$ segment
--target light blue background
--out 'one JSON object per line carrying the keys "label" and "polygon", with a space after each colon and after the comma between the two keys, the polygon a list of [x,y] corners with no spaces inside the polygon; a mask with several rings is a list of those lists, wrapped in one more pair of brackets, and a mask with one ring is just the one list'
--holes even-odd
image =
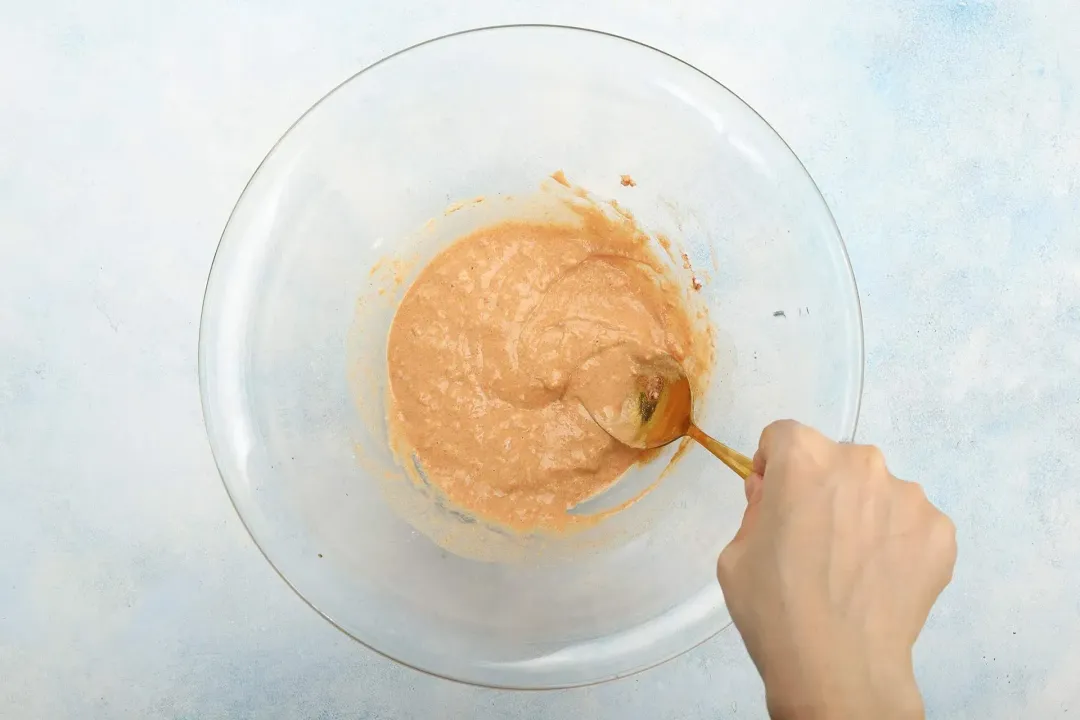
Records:
{"label": "light blue background", "polygon": [[337,1],[0,2],[0,718],[93,718],[344,717],[377,718],[763,718],[762,688],[736,633],[731,630],[661,668],[596,688],[537,694],[488,691],[436,680],[392,664],[336,631],[288,590],[248,539],[217,477],[202,427],[195,368],[199,304],[214,247],[233,202],[266,150],[300,113],[345,77],[389,52],[438,34],[478,25],[530,21],[584,25],[623,34],[672,52],[716,76],[762,113],[793,146],[821,187],[849,244],[863,302],[869,358],[860,439],[882,444],[897,475],[919,480],[959,527],[960,562],[916,649],[918,673],[932,718],[1057,718],[1080,714],[1080,72],[1080,4],[1074,0],[815,0],[611,0]]}

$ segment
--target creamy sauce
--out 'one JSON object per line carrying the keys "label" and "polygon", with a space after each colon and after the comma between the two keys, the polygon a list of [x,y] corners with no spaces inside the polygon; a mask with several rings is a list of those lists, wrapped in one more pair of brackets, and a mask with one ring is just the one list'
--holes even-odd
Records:
{"label": "creamy sauce", "polygon": [[594,422],[577,398],[599,356],[612,371],[606,382],[617,384],[625,379],[613,376],[625,367],[628,388],[634,358],[667,353],[683,364],[692,379],[707,374],[710,354],[694,333],[681,286],[649,247],[649,240],[627,216],[615,217],[596,208],[578,208],[579,223],[506,221],[478,230],[456,241],[425,266],[402,300],[391,326],[387,355],[391,388],[390,427],[395,448],[417,461],[424,475],[453,505],[483,519],[518,531],[562,529],[579,521],[566,511],[613,483],[628,468],[648,455],[617,443]]}

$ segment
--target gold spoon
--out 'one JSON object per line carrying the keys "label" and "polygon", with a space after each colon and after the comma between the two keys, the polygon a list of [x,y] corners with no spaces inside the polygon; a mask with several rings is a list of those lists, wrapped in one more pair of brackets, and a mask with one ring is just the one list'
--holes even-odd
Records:
{"label": "gold spoon", "polygon": [[[745,480],[752,471],[752,461],[744,455],[709,436],[692,422],[692,394],[689,381],[681,365],[671,356],[659,355],[645,360],[633,360],[632,382],[618,388],[612,383],[596,384],[594,392],[581,392],[578,396],[585,408],[602,429],[617,440],[633,448],[650,449],[666,445],[686,435],[699,443]],[[610,396],[615,392],[622,392],[621,398]]]}

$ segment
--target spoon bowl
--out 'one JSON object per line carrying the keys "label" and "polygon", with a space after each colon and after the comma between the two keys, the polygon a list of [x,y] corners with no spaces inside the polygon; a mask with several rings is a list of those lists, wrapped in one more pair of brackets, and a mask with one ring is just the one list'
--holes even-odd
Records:
{"label": "spoon bowl", "polygon": [[[745,480],[752,471],[752,460],[704,433],[692,421],[693,398],[689,381],[682,367],[671,355],[661,354],[645,359],[637,358],[623,359],[617,356],[607,356],[603,353],[586,366],[587,376],[604,375],[617,381],[598,382],[593,380],[583,384],[578,396],[586,410],[603,430],[623,444],[640,449],[651,449],[663,446],[685,436],[691,437]],[[616,363],[622,364],[623,373],[619,375]],[[629,376],[630,382],[623,380]]]}

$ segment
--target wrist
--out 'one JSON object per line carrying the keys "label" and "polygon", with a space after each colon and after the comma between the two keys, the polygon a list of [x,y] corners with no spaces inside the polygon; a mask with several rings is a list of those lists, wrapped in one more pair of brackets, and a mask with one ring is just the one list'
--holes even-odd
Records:
{"label": "wrist", "polygon": [[770,674],[764,673],[768,711],[772,720],[863,720],[868,717],[877,720],[920,720],[925,717],[922,699],[916,684],[910,659],[891,662],[868,663],[848,657],[843,663],[827,662],[802,663],[802,667]]}

